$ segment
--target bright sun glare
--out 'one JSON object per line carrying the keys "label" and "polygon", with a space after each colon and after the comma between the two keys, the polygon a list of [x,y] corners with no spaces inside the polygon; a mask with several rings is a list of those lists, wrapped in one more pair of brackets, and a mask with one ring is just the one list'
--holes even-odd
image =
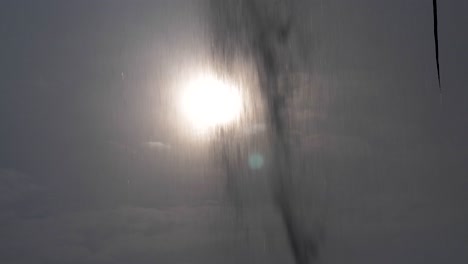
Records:
{"label": "bright sun glare", "polygon": [[239,118],[242,108],[242,99],[239,89],[232,84],[224,80],[218,78],[214,75],[206,74],[197,77],[189,82],[187,86],[183,91],[181,98],[181,108],[184,115],[198,132],[203,132],[216,127],[228,125]]}

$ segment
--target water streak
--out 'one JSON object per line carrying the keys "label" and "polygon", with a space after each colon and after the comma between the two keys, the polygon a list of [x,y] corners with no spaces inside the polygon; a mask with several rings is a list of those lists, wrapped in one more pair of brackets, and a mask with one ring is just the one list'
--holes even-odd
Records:
{"label": "water streak", "polygon": [[[287,76],[294,70],[300,69],[302,62],[296,59],[297,52],[302,53],[301,57],[308,57],[310,51],[297,48],[301,46],[308,46],[307,43],[301,43],[303,35],[300,31],[300,25],[303,21],[298,21],[295,6],[299,1],[232,0],[220,1],[216,0],[210,1],[212,24],[214,53],[218,61],[228,68],[231,63],[239,57],[253,62],[257,71],[259,91],[265,111],[265,116],[271,149],[272,166],[269,177],[275,206],[283,222],[287,241],[296,264],[307,264],[317,260],[319,253],[319,241],[318,236],[312,236],[304,231],[300,218],[295,211],[294,192],[291,178],[293,170],[288,122],[288,107],[287,102],[293,91],[294,85],[279,81],[283,76]],[[228,177],[234,177],[229,157],[224,156],[225,166]]]}

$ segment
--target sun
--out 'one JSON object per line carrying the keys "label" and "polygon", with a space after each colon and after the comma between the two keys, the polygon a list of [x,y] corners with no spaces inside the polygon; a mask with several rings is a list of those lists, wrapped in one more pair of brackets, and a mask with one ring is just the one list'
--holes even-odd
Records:
{"label": "sun", "polygon": [[219,127],[225,126],[234,122],[239,118],[242,110],[242,97],[239,88],[228,81],[217,77],[213,74],[202,74],[189,81],[183,90],[181,96],[181,109],[184,116],[194,129],[198,132],[204,132]]}

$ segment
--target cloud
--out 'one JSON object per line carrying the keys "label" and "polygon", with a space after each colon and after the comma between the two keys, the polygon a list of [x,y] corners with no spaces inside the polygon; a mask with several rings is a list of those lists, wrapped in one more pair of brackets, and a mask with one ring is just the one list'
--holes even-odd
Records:
{"label": "cloud", "polygon": [[34,182],[32,178],[15,170],[4,169],[0,169],[0,206],[1,210],[0,215],[0,223],[4,223],[12,220],[15,216],[20,215],[32,217],[41,214],[45,210],[43,202],[48,197],[45,195],[46,187],[36,182]]}
{"label": "cloud", "polygon": [[145,145],[149,147],[150,148],[154,149],[167,150],[171,150],[172,147],[168,144],[162,143],[164,142],[156,141],[149,141],[148,143],[147,141]]}
{"label": "cloud", "polygon": [[[34,182],[31,177],[13,170],[0,170],[0,210],[0,219],[2,224],[0,228],[0,263],[152,263],[232,263],[248,255],[247,248],[232,246],[240,243],[242,236],[234,221],[234,213],[231,209],[215,204],[192,206],[178,206],[162,208],[152,208],[136,206],[122,206],[80,210],[67,209],[51,211],[43,209],[52,206],[58,201],[47,198],[51,190]],[[47,212],[42,214],[31,214],[38,209]]]}
{"label": "cloud", "polygon": [[12,170],[0,169],[0,202],[3,206],[34,195],[44,190],[40,185],[33,183],[31,179],[27,176],[19,172]]}
{"label": "cloud", "polygon": [[[270,263],[273,258],[288,259],[287,246],[280,246],[283,241],[280,218],[275,216],[275,212],[272,207],[264,206],[253,209],[241,219],[234,209],[224,204],[208,203],[195,206],[149,207],[122,205],[112,207],[79,209],[67,208],[52,210],[42,209],[53,207],[57,200],[48,198],[52,190],[34,182],[33,178],[12,170],[0,170],[0,183],[8,183],[9,192],[2,193],[5,202],[1,203],[0,214],[4,220],[8,213],[8,221],[2,221],[0,228],[0,263],[97,263],[101,264],[130,263],[232,263],[247,262],[254,255],[257,263]],[[40,215],[24,214],[34,209],[20,205],[31,204],[46,212]],[[277,247],[274,253],[268,250],[268,245],[274,243]],[[269,241],[265,240],[268,233]]]}
{"label": "cloud", "polygon": [[193,259],[208,259],[213,255],[220,254],[214,249],[223,248],[228,249],[236,235],[234,227],[229,222],[215,216],[220,213],[219,208],[211,207],[182,207],[163,210],[152,208],[124,207],[112,209],[69,212],[52,215],[46,217],[29,219],[18,217],[15,222],[3,227],[2,234],[0,241],[4,250],[0,251],[0,262],[29,263],[43,262],[48,263],[156,263],[179,263]]}

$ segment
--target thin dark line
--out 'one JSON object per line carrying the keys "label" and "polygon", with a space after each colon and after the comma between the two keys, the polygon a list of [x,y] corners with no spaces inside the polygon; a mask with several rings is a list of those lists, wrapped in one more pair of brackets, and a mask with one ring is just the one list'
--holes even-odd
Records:
{"label": "thin dark line", "polygon": [[438,29],[437,4],[437,0],[433,0],[433,8],[434,28],[434,36],[435,44],[436,62],[437,66],[438,82],[440,93],[442,92],[441,85],[440,76],[439,57],[439,48],[438,33]]}

